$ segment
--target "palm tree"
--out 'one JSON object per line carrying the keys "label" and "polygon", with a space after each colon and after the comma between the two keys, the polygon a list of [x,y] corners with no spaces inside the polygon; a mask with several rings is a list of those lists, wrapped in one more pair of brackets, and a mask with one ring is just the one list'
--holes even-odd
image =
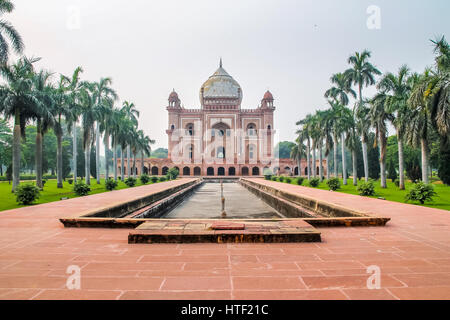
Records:
{"label": "palm tree", "polygon": [[150,139],[150,137],[145,135],[145,133],[141,130],[139,130],[138,133],[138,141],[137,139],[138,145],[138,151],[140,152],[141,156],[141,169],[140,171],[142,176],[143,172],[144,162],[144,155],[150,156],[151,152],[151,144],[154,144],[155,142],[154,140]]}
{"label": "palm tree", "polygon": [[436,57],[435,59],[436,63],[434,70],[428,69],[418,78],[413,87],[408,103],[412,110],[406,135],[409,142],[417,144],[420,143],[422,155],[422,180],[428,184],[428,155],[429,147],[428,135],[431,129],[436,129],[439,134],[444,141],[448,141],[450,134],[450,105],[449,101],[450,91],[450,47],[443,36],[441,39],[434,41]]}
{"label": "palm tree", "polygon": [[71,117],[65,119],[67,127],[67,130],[70,134],[73,130],[73,175],[76,183],[78,175],[77,168],[77,127],[76,125],[80,116],[81,111],[80,100],[80,93],[83,87],[83,84],[80,80],[80,75],[83,71],[82,67],[77,67],[74,71],[71,78],[61,75],[62,80],[65,85],[65,90],[60,93],[66,93],[64,97],[71,113]]}
{"label": "palm tree", "polygon": [[393,121],[391,114],[387,113],[385,108],[386,102],[387,97],[385,93],[381,92],[376,95],[370,102],[370,118],[372,126],[375,127],[376,133],[376,138],[374,143],[376,147],[378,138],[378,142],[380,151],[380,156],[379,160],[380,164],[381,188],[387,188],[386,179],[386,163],[385,159],[387,144],[387,139],[386,134],[387,132],[386,121]]}
{"label": "palm tree", "polygon": [[328,110],[324,111],[318,110],[315,115],[316,119],[315,126],[315,130],[318,134],[318,142],[317,144],[319,156],[319,171],[320,181],[323,181],[324,176],[323,173],[323,142],[326,138],[327,133],[324,129],[328,120],[328,114],[329,114]]}
{"label": "palm tree", "polygon": [[413,83],[418,76],[414,75],[410,76],[410,69],[405,65],[400,67],[397,75],[390,73],[385,74],[379,82],[377,88],[383,92],[386,97],[384,108],[384,112],[390,115],[389,119],[395,127],[397,135],[398,147],[399,173],[399,188],[404,191],[405,187],[404,176],[404,165],[403,144],[404,136],[410,114],[410,109],[408,108],[407,101],[409,97]]}
{"label": "palm tree", "polygon": [[86,184],[90,185],[90,178],[91,174],[90,169],[90,155],[91,147],[94,141],[95,130],[94,126],[96,122],[101,119],[104,113],[108,112],[107,108],[103,105],[98,105],[95,98],[90,86],[84,86],[80,92],[81,110],[82,118],[81,122],[83,130],[83,147],[85,154],[85,173],[86,175],[85,180]]}
{"label": "palm tree", "polygon": [[356,99],[356,94],[351,87],[351,81],[346,75],[341,73],[337,73],[332,76],[330,80],[335,86],[326,91],[325,96],[327,98],[332,98],[333,101],[329,101],[331,108],[331,115],[334,120],[334,127],[333,140],[335,145],[334,150],[334,174],[336,178],[338,174],[337,162],[338,135],[341,135],[342,145],[343,176],[344,184],[346,184],[345,154],[344,135],[342,128],[343,125],[341,117],[342,116],[343,108],[349,104],[349,99],[348,94],[349,94]]}
{"label": "palm tree", "polygon": [[[0,19],[0,64],[7,64],[10,54],[10,47],[7,40],[8,38],[14,52],[21,55],[24,49],[24,44],[22,39],[20,35],[14,27],[7,21]],[[9,0],[0,0],[0,15],[6,13],[11,13],[14,9],[14,4]]]}
{"label": "palm tree", "polygon": [[[125,101],[122,106],[122,110],[127,118],[131,121],[131,125],[135,128],[137,127],[138,123],[139,112],[134,104],[135,103],[130,103],[127,101]],[[131,149],[130,144],[132,141],[127,141],[126,147],[127,149],[127,176],[130,177],[130,157]],[[128,136],[128,140],[129,140],[130,136]],[[131,128],[129,130],[133,131]],[[122,158],[122,162],[123,164],[123,160]],[[122,154],[123,156],[123,151]]]}
{"label": "palm tree", "polygon": [[333,136],[333,115],[332,111],[329,109],[325,111],[324,112],[324,116],[322,124],[322,132],[323,138],[325,141],[325,156],[327,160],[326,163],[326,167],[327,175],[326,179],[329,180],[330,178],[329,162],[329,158],[331,150],[332,149],[334,144],[332,134]]}
{"label": "palm tree", "polygon": [[[71,79],[61,74],[57,87],[54,91],[54,102],[53,115],[55,119],[54,128],[55,134],[57,138],[57,188],[63,188],[63,168],[62,141],[64,132],[63,125],[65,123],[69,132],[72,130],[73,124],[77,122],[82,107],[79,104],[79,92],[81,89],[82,85],[79,81],[79,73],[82,72],[81,68],[77,68],[74,72]],[[76,147],[76,132],[75,134],[74,144]],[[76,166],[76,155],[74,161],[74,169]],[[74,177],[76,181],[76,176],[74,173]]]}
{"label": "palm tree", "polygon": [[302,138],[301,134],[299,134],[295,141],[295,145],[293,146],[291,150],[290,157],[291,159],[297,162],[298,170],[298,176],[302,175],[301,165],[301,161],[302,157],[305,152],[305,147],[303,144],[304,139]]}
{"label": "palm tree", "polygon": [[328,101],[330,107],[329,121],[331,122],[332,134],[331,132],[333,143],[333,152],[334,172],[334,176],[338,178],[337,150],[339,142],[338,138],[341,133],[341,122],[340,120],[342,105],[335,100],[333,101]]}
{"label": "palm tree", "polygon": [[27,120],[33,116],[35,107],[38,103],[33,91],[33,79],[34,75],[33,64],[40,59],[29,58],[23,57],[17,61],[14,65],[8,65],[4,64],[0,66],[0,73],[7,83],[0,87],[0,113],[3,113],[6,119],[14,118],[13,143],[12,162],[13,182],[12,191],[14,192],[20,181],[20,176],[21,138],[24,134]]}
{"label": "palm tree", "polygon": [[[111,100],[114,101],[118,99],[117,93],[110,87],[112,83],[112,78],[101,78],[99,82],[90,84],[92,85],[91,89],[93,93],[94,100],[98,106],[103,104],[107,107],[111,107]],[[96,122],[95,134],[96,142],[95,141],[96,149],[96,176],[97,184],[100,184],[100,123],[102,119],[98,118]]]}
{"label": "palm tree", "polygon": [[353,185],[357,187],[357,144],[360,143],[358,137],[355,121],[355,119],[354,115],[350,114],[347,118],[348,123],[348,127],[346,139],[345,143],[346,143],[347,148],[351,151],[352,155],[352,165]]}
{"label": "palm tree", "polygon": [[42,176],[42,149],[44,136],[48,129],[54,125],[54,118],[52,113],[53,103],[53,91],[54,89],[49,82],[52,75],[49,71],[42,70],[33,76],[33,89],[38,102],[35,107],[36,112],[33,117],[36,121],[35,165],[36,171],[36,185],[38,188],[43,189]]}
{"label": "palm tree", "polygon": [[351,83],[347,77],[342,73],[337,73],[332,76],[330,80],[336,86],[334,86],[325,92],[325,98],[331,98],[340,102],[342,105],[347,106],[349,103],[349,99],[348,94],[355,98],[357,97],[355,91],[351,87]]}
{"label": "palm tree", "polygon": [[301,141],[302,141],[306,140],[307,142],[306,150],[307,164],[307,177],[309,181],[311,178],[311,162],[310,158],[311,154],[311,141],[310,143],[311,135],[311,127],[310,125],[312,121],[313,116],[309,113],[305,118],[297,122],[296,124],[302,126],[302,128],[296,132],[301,137]]}
{"label": "palm tree", "polygon": [[103,115],[103,120],[100,124],[99,128],[99,132],[104,134],[105,161],[105,179],[109,179],[109,152],[110,138],[114,129],[116,122],[113,106],[114,106],[114,101],[111,99],[105,98],[105,105],[107,108],[108,112]]}
{"label": "palm tree", "polygon": [[[359,103],[354,107],[359,107],[359,111],[354,114],[364,118],[365,116],[362,112],[367,111],[364,107],[364,101],[362,93],[363,86],[367,87],[375,84],[375,75],[381,75],[381,72],[367,60],[371,57],[371,52],[365,50],[361,53],[357,52],[348,58],[348,63],[352,66],[350,69],[346,70],[344,74],[347,81],[358,87]],[[362,144],[365,178],[367,182],[369,177],[368,166],[367,143],[367,131],[365,131],[366,127],[363,125],[359,126]],[[364,121],[361,118],[360,121]]]}
{"label": "palm tree", "polygon": [[111,136],[111,141],[113,148],[114,154],[113,152],[114,173],[114,179],[116,182],[118,178],[117,169],[117,155],[118,145],[120,142],[120,134],[122,126],[123,118],[124,120],[123,113],[118,109],[113,108],[112,113],[109,118],[111,131],[110,130]]}
{"label": "palm tree", "polygon": [[343,172],[342,176],[344,185],[348,184],[347,183],[347,175],[345,145],[345,135],[349,128],[349,122],[348,115],[350,111],[341,103],[336,99],[333,101],[328,101],[331,108],[329,110],[330,114],[329,117],[331,122],[332,132],[332,138],[334,145],[334,174],[336,178],[338,175],[337,154],[337,150],[339,143],[339,135],[341,140],[342,156],[342,166]]}

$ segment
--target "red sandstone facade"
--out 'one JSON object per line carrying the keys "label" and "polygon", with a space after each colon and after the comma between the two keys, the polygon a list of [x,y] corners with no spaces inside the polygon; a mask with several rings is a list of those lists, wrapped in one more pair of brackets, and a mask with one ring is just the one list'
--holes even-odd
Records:
{"label": "red sandstone facade", "polygon": [[[137,158],[135,168],[136,174],[140,175],[142,170],[151,175],[165,175],[168,170],[174,167],[178,169],[181,176],[260,176],[266,173],[284,174],[291,175],[305,174],[307,164],[304,160],[298,165],[295,161],[288,159],[277,159],[273,153],[275,132],[273,124],[275,107],[273,95],[268,90],[264,95],[258,108],[254,109],[242,109],[241,105],[243,94],[241,87],[223,68],[221,61],[219,68],[202,86],[200,90],[201,109],[187,109],[183,107],[177,93],[173,91],[169,96],[167,109],[168,113],[168,128],[166,132],[168,136],[168,159],[145,159],[143,164]],[[323,164],[326,175],[326,159]],[[121,167],[119,158],[117,166]],[[316,164],[318,172],[319,160]],[[124,166],[128,165],[126,159]]]}

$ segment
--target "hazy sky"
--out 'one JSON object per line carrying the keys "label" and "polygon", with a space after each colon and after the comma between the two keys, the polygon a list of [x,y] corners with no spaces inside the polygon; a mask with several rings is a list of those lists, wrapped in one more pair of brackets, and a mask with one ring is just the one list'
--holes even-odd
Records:
{"label": "hazy sky", "polygon": [[[186,108],[198,108],[200,104],[198,95],[201,85],[218,67],[219,57],[223,58],[224,68],[240,83],[244,94],[242,108],[256,108],[268,88],[276,100],[275,126],[281,140],[293,140],[295,136],[295,122],[314,110],[327,107],[323,93],[330,87],[329,77],[334,73],[343,71],[348,67],[347,58],[351,53],[365,49],[372,51],[372,61],[381,71],[396,71],[404,62],[414,70],[421,71],[433,62],[432,46],[428,40],[444,34],[450,40],[450,0],[377,0],[316,0],[278,1],[260,0],[166,0],[162,1],[144,0],[17,0],[15,13],[5,16],[21,33],[26,44],[26,55],[43,57],[38,66],[69,76],[78,65],[84,68],[83,78],[92,81],[108,76],[113,78],[113,85],[122,99],[134,102],[141,112],[140,127],[157,142],[154,148],[167,146],[166,130],[167,126],[167,98],[174,87]],[[377,5],[381,11],[381,29],[369,29],[367,7]],[[368,96],[374,92],[366,89]]]}

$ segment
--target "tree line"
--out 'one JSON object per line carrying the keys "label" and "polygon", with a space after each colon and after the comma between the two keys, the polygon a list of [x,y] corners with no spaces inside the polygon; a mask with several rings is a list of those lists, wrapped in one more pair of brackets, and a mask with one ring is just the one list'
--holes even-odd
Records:
{"label": "tree line", "polygon": [[[353,184],[357,186],[358,168],[358,150],[362,150],[363,174],[366,183],[370,176],[370,170],[368,151],[373,148],[378,148],[379,172],[382,188],[387,188],[386,179],[388,170],[391,177],[397,173],[399,180],[399,188],[403,190],[405,186],[405,148],[420,148],[421,168],[420,179],[425,183],[429,183],[430,165],[429,167],[430,153],[433,149],[437,159],[439,176],[444,183],[450,184],[450,50],[445,37],[433,40],[435,58],[434,65],[425,69],[422,73],[412,72],[408,66],[402,65],[396,73],[388,72],[384,74],[370,62],[371,51],[356,52],[348,58],[349,68],[343,72],[334,74],[331,78],[332,87],[325,92],[329,107],[325,110],[319,110],[296,122],[300,127],[297,133],[296,145],[292,148],[291,157],[298,160],[306,156],[308,164],[316,163],[316,152],[320,160],[319,177],[323,180],[323,171],[322,160],[325,155],[328,161],[333,150],[333,160],[326,163],[333,163],[333,176],[338,177],[338,146],[341,146],[343,184],[347,185],[347,152],[351,153]],[[389,163],[389,171],[386,166],[386,158],[388,146],[388,123],[395,127],[397,148],[396,169],[392,159]],[[371,98],[364,97],[363,89],[375,85],[378,92]],[[315,178],[317,172],[308,165],[307,173],[308,179]],[[356,101],[352,109],[348,108],[351,96]],[[327,180],[331,177],[327,167]],[[438,149],[436,153],[436,141],[438,141]]]}
{"label": "tree line", "polygon": [[[22,38],[10,23],[2,19],[0,26],[0,75],[4,81],[0,88],[0,113],[7,121],[13,120],[11,163],[12,171],[12,192],[20,183],[21,159],[21,143],[26,136],[27,124],[34,123],[36,127],[35,148],[36,187],[42,188],[43,158],[43,138],[51,129],[56,137],[56,168],[58,189],[63,187],[63,136],[65,131],[73,136],[73,164],[77,164],[78,151],[76,125],[80,123],[85,164],[85,181],[89,186],[91,175],[91,148],[95,146],[95,170],[97,183],[100,183],[100,139],[103,139],[106,157],[111,154],[110,147],[114,150],[121,149],[122,165],[120,175],[124,177],[124,149],[126,149],[129,163],[132,156],[134,164],[137,155],[149,155],[153,141],[138,128],[139,112],[133,103],[125,101],[121,107],[114,106],[118,100],[118,94],[112,87],[112,79],[107,77],[94,82],[80,80],[83,69],[79,66],[69,77],[61,74],[57,76],[49,70],[37,70],[35,64],[41,59],[22,56],[12,63],[8,63],[10,52],[9,42],[14,52],[21,55],[24,49]],[[9,0],[0,0],[0,14],[11,12],[15,7]],[[117,152],[113,152],[114,158],[114,180],[118,179]],[[105,160],[106,177],[110,176],[109,159]],[[77,165],[73,165],[74,177],[80,176]],[[127,173],[129,177],[131,168],[128,162]]]}

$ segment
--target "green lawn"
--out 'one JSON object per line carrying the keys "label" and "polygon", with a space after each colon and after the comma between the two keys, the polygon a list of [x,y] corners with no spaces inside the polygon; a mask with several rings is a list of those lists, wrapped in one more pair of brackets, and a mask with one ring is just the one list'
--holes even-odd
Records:
{"label": "green lawn", "polygon": [[[67,181],[63,182],[63,189],[57,189],[57,180],[48,180],[42,192],[41,190],[40,198],[34,204],[39,204],[57,201],[64,197],[71,198],[77,197],[73,191],[73,185],[69,184]],[[0,182],[0,211],[23,207],[26,206],[17,204],[15,195],[11,191],[11,185],[7,182]],[[97,184],[96,179],[91,179],[91,190],[90,195],[99,193],[108,192],[105,188],[104,179],[101,180],[101,184]],[[129,188],[124,182],[118,181],[118,186],[116,190]],[[136,186],[141,186],[142,184],[138,178]],[[21,184],[30,183],[34,184],[34,181],[25,181]],[[147,183],[151,185],[151,182]]]}
{"label": "green lawn", "polygon": [[[395,184],[388,180],[387,185],[387,189],[382,189],[380,186],[380,181],[375,181],[375,186],[376,196],[372,197],[373,198],[383,197],[387,200],[405,203],[405,196],[413,184],[410,182],[406,182],[406,190],[400,190]],[[432,202],[425,203],[423,206],[440,209],[450,210],[450,187],[438,182],[433,183],[437,195]],[[357,187],[353,185],[353,179],[348,179],[348,185],[343,185],[341,180],[341,188],[336,192],[340,192],[358,195]],[[319,184],[319,189],[329,190],[326,180]],[[304,179],[303,186],[309,187],[307,179]],[[295,176],[291,184],[297,185]],[[410,202],[410,204],[420,205],[419,202]],[[363,178],[358,184],[364,182]]]}

